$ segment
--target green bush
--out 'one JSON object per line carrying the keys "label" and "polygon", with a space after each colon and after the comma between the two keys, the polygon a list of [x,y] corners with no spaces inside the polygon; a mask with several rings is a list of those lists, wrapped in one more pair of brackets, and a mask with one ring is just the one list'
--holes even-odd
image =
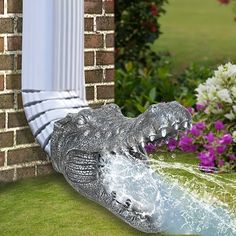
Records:
{"label": "green bush", "polygon": [[[153,60],[154,56],[147,55],[146,58],[146,63],[144,64],[137,62],[133,62],[129,61],[124,65],[124,69],[120,68],[116,69],[116,91],[115,102],[121,107],[124,114],[133,117],[145,111],[151,104],[156,103],[162,101],[170,101],[174,100],[174,88],[172,80],[172,76],[170,72],[170,62],[167,57],[162,56],[161,59]],[[148,64],[147,62],[147,61],[151,60]]]}
{"label": "green bush", "polygon": [[176,79],[178,86],[176,87],[175,98],[177,100],[186,106],[193,106],[196,102],[195,90],[198,86],[199,84],[205,82],[209,77],[213,76],[213,72],[212,68],[206,67],[195,63],[191,63],[189,67],[187,67],[183,73],[176,77]]}

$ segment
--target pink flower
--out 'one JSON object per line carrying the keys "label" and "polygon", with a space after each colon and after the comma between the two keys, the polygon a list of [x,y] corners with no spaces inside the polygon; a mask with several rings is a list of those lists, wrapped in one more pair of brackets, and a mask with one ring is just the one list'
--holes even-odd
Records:
{"label": "pink flower", "polygon": [[226,149],[226,146],[224,145],[220,146],[218,146],[217,145],[216,150],[218,154],[223,154]]}
{"label": "pink flower", "polygon": [[235,161],[236,161],[236,155],[234,154],[230,154],[229,157],[230,160]]}
{"label": "pink flower", "polygon": [[222,136],[219,141],[219,144],[223,144],[227,145],[232,143],[233,139],[231,135],[230,134],[226,134]]}
{"label": "pink flower", "polygon": [[210,169],[214,167],[215,167],[215,155],[213,151],[208,151],[206,152],[200,152],[198,155],[199,160],[200,158],[200,164],[199,164],[201,169],[205,170],[205,171]]}
{"label": "pink flower", "polygon": [[177,147],[177,141],[175,139],[171,138],[168,140],[168,142],[167,147],[169,151],[172,151],[176,149]]}
{"label": "pink flower", "polygon": [[200,132],[201,134],[200,130],[195,126],[197,125],[193,125],[191,129],[190,128],[190,133],[195,136],[197,137],[200,136]]}
{"label": "pink flower", "polygon": [[205,105],[200,104],[196,104],[196,107],[197,111],[201,111],[205,109]]}
{"label": "pink flower", "polygon": [[185,152],[195,152],[197,150],[197,146],[193,144],[193,139],[190,137],[186,136],[182,136],[180,139],[179,144],[180,149]]}
{"label": "pink flower", "polygon": [[206,126],[204,122],[199,122],[195,124],[196,128],[200,130],[204,130]]}
{"label": "pink flower", "polygon": [[194,109],[191,107],[187,107],[187,109],[192,116],[194,113]]}
{"label": "pink flower", "polygon": [[211,131],[209,134],[205,136],[205,140],[206,138],[208,142],[211,143],[214,141],[214,135]]}
{"label": "pink flower", "polygon": [[220,167],[224,166],[225,162],[224,160],[219,160],[218,163],[219,168]]}
{"label": "pink flower", "polygon": [[158,14],[158,10],[157,6],[153,3],[152,2],[150,9],[152,16],[157,16]]}
{"label": "pink flower", "polygon": [[222,121],[221,120],[217,120],[214,124],[216,130],[220,130],[224,129],[224,125]]}
{"label": "pink flower", "polygon": [[150,144],[146,144],[145,147],[144,147],[148,154],[149,153],[154,152],[156,150],[156,146],[154,144],[148,143]]}

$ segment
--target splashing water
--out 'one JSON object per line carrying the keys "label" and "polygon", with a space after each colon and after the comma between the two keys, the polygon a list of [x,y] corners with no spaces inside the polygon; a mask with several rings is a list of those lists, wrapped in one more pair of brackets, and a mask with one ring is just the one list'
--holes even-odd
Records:
{"label": "splashing water", "polygon": [[[148,163],[132,160],[132,158],[127,158],[121,155],[117,155],[110,158],[108,155],[103,158],[104,164],[101,170],[101,179],[108,193],[116,192],[116,201],[124,204],[128,199],[132,208],[142,212],[143,215],[149,215],[161,231],[174,234],[195,234],[211,236],[236,236],[236,222],[235,209],[230,208],[226,203],[214,198],[214,191],[220,191],[213,188],[209,195],[209,189],[204,182],[199,182],[199,178],[207,179],[222,189],[222,197],[224,194],[224,188],[219,176],[215,177],[206,175],[193,166],[188,164],[174,163],[168,163],[161,160],[153,160]],[[183,176],[177,179],[173,174],[164,171],[166,168],[171,169],[179,169],[184,170],[196,176],[188,181],[187,177]],[[228,178],[226,185],[233,188],[236,187]],[[236,202],[235,196],[231,196],[233,201]]]}

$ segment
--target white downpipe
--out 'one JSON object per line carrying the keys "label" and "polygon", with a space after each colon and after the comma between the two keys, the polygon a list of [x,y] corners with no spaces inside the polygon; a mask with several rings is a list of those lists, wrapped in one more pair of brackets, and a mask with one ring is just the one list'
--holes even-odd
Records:
{"label": "white downpipe", "polygon": [[50,155],[50,139],[55,121],[63,118],[69,113],[75,113],[87,106],[85,94],[84,67],[84,0],[23,0],[23,44],[22,67],[22,91],[23,103],[26,116],[32,131],[42,148]]}

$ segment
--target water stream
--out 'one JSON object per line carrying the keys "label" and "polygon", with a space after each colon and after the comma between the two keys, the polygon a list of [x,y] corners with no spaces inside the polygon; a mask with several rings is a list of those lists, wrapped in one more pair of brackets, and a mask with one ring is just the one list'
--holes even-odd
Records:
{"label": "water stream", "polygon": [[[169,163],[162,160],[152,160],[148,163],[139,161],[138,162],[120,155],[111,158],[108,156],[104,157],[104,166],[101,171],[102,181],[108,193],[116,192],[116,199],[120,202],[129,201],[132,208],[140,211],[145,215],[150,215],[153,221],[160,229],[160,231],[175,234],[190,234],[212,236],[236,236],[236,205],[236,197],[228,191],[224,187],[236,189],[236,184],[229,179],[223,181],[222,177],[218,175],[208,175],[199,171],[197,167],[192,165],[173,162]],[[187,175],[177,175],[172,172],[178,169],[189,174]],[[231,202],[230,206],[227,200]]]}

